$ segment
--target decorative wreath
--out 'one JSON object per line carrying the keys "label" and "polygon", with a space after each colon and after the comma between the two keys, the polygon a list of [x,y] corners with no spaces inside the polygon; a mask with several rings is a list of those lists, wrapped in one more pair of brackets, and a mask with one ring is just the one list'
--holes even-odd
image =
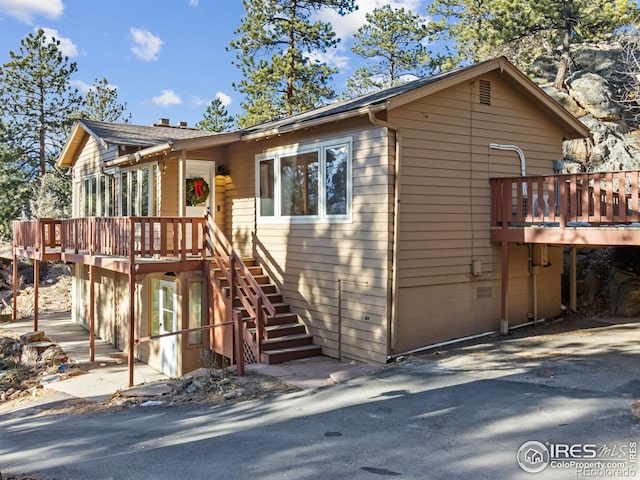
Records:
{"label": "decorative wreath", "polygon": [[194,206],[202,204],[207,200],[210,193],[210,189],[209,185],[204,178],[200,177],[186,179],[186,200],[188,206]]}

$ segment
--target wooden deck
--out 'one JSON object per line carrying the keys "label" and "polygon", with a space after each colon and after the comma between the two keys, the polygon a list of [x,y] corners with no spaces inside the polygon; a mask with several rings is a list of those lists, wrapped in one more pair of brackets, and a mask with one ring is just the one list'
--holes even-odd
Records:
{"label": "wooden deck", "polygon": [[44,261],[60,261],[83,264],[107,269],[123,273],[129,273],[133,265],[136,275],[165,271],[185,271],[202,270],[205,257],[205,217],[88,217],[64,220],[42,219],[31,221],[17,221],[13,223],[13,247],[15,256]]}
{"label": "wooden deck", "polygon": [[640,245],[639,171],[621,171],[617,172],[500,178],[491,179],[491,240],[498,242],[540,243],[578,246],[583,245]]}

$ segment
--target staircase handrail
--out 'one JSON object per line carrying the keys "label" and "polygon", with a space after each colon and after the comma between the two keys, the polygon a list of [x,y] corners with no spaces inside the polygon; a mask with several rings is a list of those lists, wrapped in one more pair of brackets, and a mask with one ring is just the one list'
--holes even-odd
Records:
{"label": "staircase handrail", "polygon": [[[258,359],[260,355],[261,343],[264,336],[264,327],[267,315],[276,316],[276,309],[227,238],[215,222],[208,208],[205,212],[205,252],[207,257],[211,257],[218,268],[223,272],[231,290],[230,294],[231,302],[237,296],[242,305],[255,320],[256,328],[256,343]],[[239,311],[234,306],[229,313],[232,317],[232,310]]]}

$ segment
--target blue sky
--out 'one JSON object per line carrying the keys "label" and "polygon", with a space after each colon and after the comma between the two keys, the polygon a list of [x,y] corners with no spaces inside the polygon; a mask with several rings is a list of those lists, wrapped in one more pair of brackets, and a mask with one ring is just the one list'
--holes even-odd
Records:
{"label": "blue sky", "polygon": [[[39,28],[61,41],[61,50],[79,65],[73,83],[83,94],[96,79],[107,78],[110,83],[118,88],[119,101],[126,102],[134,124],[150,125],[162,118],[169,118],[172,125],[185,120],[190,127],[201,119],[206,107],[217,95],[234,115],[239,112],[240,95],[231,86],[242,79],[239,71],[232,63],[236,53],[225,51],[245,11],[240,0],[0,0],[0,65],[9,61],[9,51],[18,51],[22,39]],[[365,21],[365,14],[377,7],[389,3],[395,7],[404,7],[425,16],[427,0],[357,0],[360,10],[346,17],[325,13],[322,18],[331,22],[337,34],[342,40],[338,49],[321,58],[340,70],[334,79],[336,92],[342,92],[347,79],[360,64],[350,51],[353,34]]]}

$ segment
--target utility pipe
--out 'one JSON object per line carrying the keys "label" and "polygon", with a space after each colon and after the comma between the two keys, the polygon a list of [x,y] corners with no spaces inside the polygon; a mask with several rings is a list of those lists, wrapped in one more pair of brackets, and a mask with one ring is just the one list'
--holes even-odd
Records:
{"label": "utility pipe", "polygon": [[396,125],[380,119],[375,116],[376,111],[371,107],[368,111],[369,120],[372,124],[386,128],[395,132],[396,140],[395,144],[394,195],[393,234],[392,271],[391,302],[390,323],[389,321],[388,332],[390,349],[394,349],[396,344],[397,320],[398,287],[399,231],[399,222],[400,218],[399,213],[401,198],[400,199],[401,187],[401,161],[402,133],[399,127]]}
{"label": "utility pipe", "polygon": [[[520,159],[520,172],[522,177],[526,176],[526,162],[525,155],[522,149],[515,145],[490,143],[488,148],[499,150],[516,152]],[[533,270],[532,261],[531,245],[529,245],[529,262],[530,274],[532,278],[533,295],[534,324],[537,316],[537,284],[536,275]],[[502,312],[501,333],[505,335],[508,331],[508,322],[506,309],[507,301],[504,297],[502,300]],[[522,183],[522,192],[525,197],[527,196],[526,183]],[[505,271],[503,266],[502,282],[508,282]],[[503,296],[507,294],[508,290],[503,284],[502,292]],[[506,260],[505,248],[506,244],[503,247],[503,264]]]}
{"label": "utility pipe", "polygon": [[501,144],[491,143],[488,147],[492,149],[513,151],[517,153],[520,159],[521,165],[521,176],[526,176],[526,162],[524,153],[521,148],[515,145],[505,145]]}

